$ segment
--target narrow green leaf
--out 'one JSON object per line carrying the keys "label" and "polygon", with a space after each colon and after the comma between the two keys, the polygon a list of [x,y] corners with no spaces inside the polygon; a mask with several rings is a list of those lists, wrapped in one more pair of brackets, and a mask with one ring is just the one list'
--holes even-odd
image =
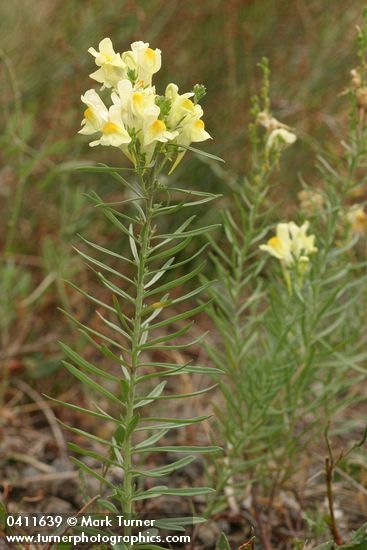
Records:
{"label": "narrow green leaf", "polygon": [[213,453],[222,451],[221,447],[213,446],[202,447],[200,446],[163,446],[159,447],[146,447],[142,449],[137,450],[137,452],[150,452],[148,453],[157,452],[167,452],[190,453]]}
{"label": "narrow green leaf", "polygon": [[135,304],[135,300],[120,288],[106,278],[99,272],[97,273],[98,277],[107,288],[112,292],[123,298],[128,301],[132,304]]}
{"label": "narrow green leaf", "polygon": [[[80,322],[80,321],[64,310],[63,311],[60,307],[60,311],[62,311],[65,316],[66,316],[81,329],[86,334],[92,334],[104,340],[122,350],[126,352],[128,351],[124,346],[103,334]],[[93,343],[96,344],[96,342],[94,342],[92,338],[90,338]]]}
{"label": "narrow green leaf", "polygon": [[152,477],[154,478],[168,475],[169,474],[178,469],[183,468],[195,460],[195,457],[191,456],[187,456],[189,457],[184,457],[174,462],[161,467],[156,468],[149,470],[134,470],[134,475],[141,475],[145,477]]}
{"label": "narrow green leaf", "polygon": [[44,396],[50,400],[65,407],[69,408],[78,412],[80,412],[96,418],[98,418],[104,421],[110,421],[115,423],[120,424],[120,421],[107,414],[102,413],[94,411],[60,400],[51,397],[47,395]]}
{"label": "narrow green leaf", "polygon": [[77,365],[82,368],[96,375],[101,377],[106,380],[110,380],[115,382],[119,382],[121,380],[117,377],[95,366],[86,360],[76,352],[66,345],[61,342],[59,342],[60,347],[67,357]]}
{"label": "narrow green leaf", "polygon": [[211,301],[208,301],[188,311],[181,313],[159,322],[144,328],[143,330],[152,330],[166,326],[176,322],[181,321],[196,315],[207,308]]}
{"label": "narrow green leaf", "polygon": [[89,262],[120,278],[135,286],[135,282],[131,279],[123,274],[115,270],[106,264],[94,258],[83,252],[76,247],[73,247],[76,252],[88,262]]}
{"label": "narrow green leaf", "polygon": [[132,254],[137,265],[138,265],[140,261],[137,249],[135,242],[136,240],[134,236],[133,230],[133,226],[134,225],[130,224],[129,229],[129,242]]}
{"label": "narrow green leaf", "polygon": [[[141,449],[145,447],[149,447],[151,445],[157,442],[168,433],[169,429],[168,427],[168,429],[164,429],[159,432],[155,434],[154,434],[144,441],[141,442],[136,445],[135,445],[134,449]],[[148,428],[143,428],[146,429]]]}
{"label": "narrow green leaf", "polygon": [[84,384],[89,387],[93,390],[103,395],[111,401],[118,404],[120,406],[125,406],[125,404],[120,401],[116,396],[99,384],[94,381],[79,370],[70,364],[66,362],[63,363],[68,370],[72,374]]}
{"label": "narrow green leaf", "polygon": [[69,442],[67,445],[70,450],[71,451],[80,455],[90,457],[95,459],[102,464],[115,465],[113,466],[119,467],[121,466],[117,463],[104,456],[99,453],[96,452],[89,449],[85,449],[73,443]]}
{"label": "narrow green leaf", "polygon": [[198,525],[206,522],[207,520],[205,518],[195,517],[184,517],[170,518],[166,518],[155,520],[154,525],[160,529],[164,529],[168,530],[173,529],[177,526],[184,527]]}
{"label": "narrow green leaf", "polygon": [[178,278],[152,290],[145,293],[145,297],[149,297],[154,295],[158,293],[163,293],[171,289],[182,285],[199,274],[205,266],[206,262],[207,261],[203,261],[194,269],[189,273]]}
{"label": "narrow green leaf", "polygon": [[128,263],[131,265],[135,265],[135,264],[132,260],[121,255],[111,250],[104,248],[104,247],[86,239],[79,235],[80,238],[87,244],[97,250],[101,252]]}
{"label": "narrow green leaf", "polygon": [[170,341],[179,337],[187,333],[193,325],[194,321],[191,322],[179,330],[173,333],[167,334],[159,338],[154,339],[146,342],[145,344],[141,346],[141,349],[155,347],[159,344],[165,342]]}
{"label": "narrow green leaf", "polygon": [[231,550],[231,548],[225,534],[223,533],[222,533],[217,544],[216,550]]}
{"label": "narrow green leaf", "polygon": [[112,442],[99,437],[89,433],[85,431],[78,428],[73,427],[59,420],[59,423],[63,426],[68,430],[78,435],[95,442],[106,446],[111,449],[116,448],[118,451],[118,447]]}
{"label": "narrow green leaf", "polygon": [[92,476],[105,485],[106,485],[111,488],[114,488],[113,483],[110,482],[105,478],[96,472],[96,470],[89,467],[81,461],[74,457],[70,457],[70,460],[74,463],[79,467],[79,469],[83,470],[88,473],[88,475]]}
{"label": "narrow green leaf", "polygon": [[169,400],[176,399],[174,400],[185,398],[189,398],[204,394],[210,391],[216,387],[217,387],[217,384],[215,384],[211,386],[194,392],[182,394],[174,394],[170,395],[159,396],[154,399],[159,400]]}
{"label": "narrow green leaf", "polygon": [[174,257],[169,259],[159,271],[157,271],[149,282],[145,283],[144,288],[145,290],[157,282],[164,274],[168,269],[170,265],[174,262]]}
{"label": "narrow green leaf", "polygon": [[120,334],[130,342],[131,342],[132,338],[127,332],[117,325],[106,318],[98,311],[96,311],[96,313],[101,320],[110,328],[114,331]]}
{"label": "narrow green leaf", "polygon": [[163,381],[158,384],[146,397],[141,397],[137,396],[134,400],[139,401],[134,405],[134,409],[139,408],[148,404],[152,402],[158,398],[161,394],[167,382]]}
{"label": "narrow green leaf", "polygon": [[208,153],[204,151],[191,146],[178,145],[174,144],[169,144],[170,146],[179,151],[182,149],[188,150],[202,156],[218,162],[225,163],[225,161],[221,158],[215,155]]}
{"label": "narrow green leaf", "polygon": [[[176,245],[157,254],[152,255],[148,254],[148,261],[151,262],[164,259],[167,257],[171,257],[173,256],[182,250],[187,247],[187,245],[191,242],[192,238],[193,237],[187,237],[181,242],[180,242]],[[152,252],[158,247],[154,247],[151,251]]]}
{"label": "narrow green leaf", "polygon": [[136,501],[162,496],[162,495],[167,496],[190,497],[202,495],[212,494],[216,490],[209,488],[202,487],[200,488],[170,488],[163,486],[157,486],[143,492],[139,492],[134,496],[133,500]]}
{"label": "narrow green leaf", "polygon": [[181,232],[183,233],[163,234],[158,235],[154,238],[159,239],[163,238],[166,239],[180,239],[188,237],[198,236],[199,235],[206,234],[214,229],[222,227],[221,226],[221,224],[214,224],[207,226],[187,231]]}

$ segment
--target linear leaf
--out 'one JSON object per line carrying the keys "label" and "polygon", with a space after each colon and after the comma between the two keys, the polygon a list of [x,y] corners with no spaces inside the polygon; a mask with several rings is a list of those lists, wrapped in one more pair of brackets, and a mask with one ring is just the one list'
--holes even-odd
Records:
{"label": "linear leaf", "polygon": [[115,402],[121,406],[125,406],[116,396],[99,384],[95,382],[90,378],[70,364],[64,361],[64,364],[71,374],[72,374],[84,384],[88,386],[92,389],[103,395],[111,401]]}
{"label": "linear leaf", "polygon": [[143,345],[142,344],[141,349],[143,349],[157,346],[159,344],[165,342],[170,341],[179,337],[187,333],[188,330],[193,326],[194,322],[193,320],[192,322],[188,324],[179,330],[173,333],[170,333],[158,338],[148,341]]}
{"label": "linear leaf", "polygon": [[101,252],[126,262],[132,265],[135,265],[133,261],[132,260],[121,255],[111,250],[107,249],[102,246],[92,242],[79,235],[80,238],[87,244],[97,250]]}
{"label": "linear leaf", "polygon": [[171,289],[182,285],[199,274],[205,266],[206,262],[205,260],[189,273],[178,278],[152,290],[145,293],[145,297],[149,297],[154,295],[158,293],[163,293]]}
{"label": "linear leaf", "polygon": [[144,289],[148,288],[154,284],[162,277],[169,267],[174,261],[174,257],[170,259],[169,259],[160,270],[156,272],[150,281],[144,285]]}
{"label": "linear leaf", "polygon": [[180,239],[185,238],[189,236],[191,237],[200,235],[205,234],[214,229],[222,227],[221,226],[221,224],[213,224],[211,225],[191,230],[178,233],[168,234],[161,234],[154,237],[152,238],[160,239],[162,238],[171,240],[174,239]]}
{"label": "linear leaf", "polygon": [[196,315],[207,308],[211,301],[208,301],[192,309],[182,313],[178,314],[167,319],[161,321],[154,324],[149,327],[144,327],[144,330],[151,330],[165,326],[169,325],[177,321],[180,321]]}
{"label": "linear leaf", "polygon": [[153,444],[157,442],[168,433],[169,429],[170,428],[162,430],[161,431],[155,434],[154,434],[144,441],[143,441],[139,443],[135,446],[135,449],[141,449],[145,447],[148,447]]}
{"label": "linear leaf", "polygon": [[166,518],[155,520],[154,525],[160,529],[164,529],[168,530],[173,529],[177,526],[183,527],[184,526],[192,526],[204,523],[208,520],[200,517],[178,517],[176,518]]}
{"label": "linear leaf", "polygon": [[152,402],[158,398],[161,394],[167,382],[163,381],[158,384],[145,398],[137,396],[135,399],[138,401],[134,406],[134,409],[139,408],[148,404]]}
{"label": "linear leaf", "polygon": [[159,447],[147,447],[143,449],[139,449],[138,452],[165,452],[192,453],[190,452],[197,453],[213,453],[222,451],[221,447],[213,446],[208,446],[204,447],[200,446],[163,446]]}
{"label": "linear leaf", "polygon": [[215,384],[211,386],[203,389],[202,390],[198,390],[194,392],[182,394],[167,395],[161,396],[154,398],[157,400],[167,400],[176,399],[189,398],[197,396],[210,391],[216,387],[217,387],[217,384]]}
{"label": "linear leaf", "polygon": [[121,466],[118,463],[111,460],[109,458],[89,449],[84,449],[81,447],[73,443],[69,442],[67,445],[70,450],[71,451],[81,455],[82,456],[86,456],[94,459],[102,463],[119,467]]}
{"label": "linear leaf", "polygon": [[134,225],[130,224],[129,229],[129,242],[131,250],[132,253],[136,263],[137,265],[140,262],[138,253],[137,248],[135,242],[136,240],[134,236],[133,230],[133,226]]}
{"label": "linear leaf", "polygon": [[131,341],[131,336],[125,331],[120,327],[114,323],[105,318],[99,311],[96,311],[96,313],[103,322],[112,329],[122,335],[129,341]]}
{"label": "linear leaf", "polygon": [[[61,311],[74,323],[83,330],[82,331],[82,332],[88,335],[92,334],[102,339],[124,351],[127,352],[126,348],[125,348],[119,343],[110,338],[102,333],[99,332],[80,322],[80,321],[64,310],[63,311],[60,307],[60,311]],[[92,338],[89,339],[93,342]],[[94,344],[96,344],[95,341]]]}
{"label": "linear leaf", "polygon": [[115,382],[119,382],[120,380],[118,377],[111,374],[96,367],[92,364],[86,360],[76,352],[66,345],[61,342],[58,342],[61,348],[67,357],[73,361],[79,366],[87,370],[87,371],[102,377],[107,380],[110,380]]}
{"label": "linear leaf", "polygon": [[96,472],[96,470],[87,466],[86,464],[74,457],[70,457],[70,460],[76,464],[79,468],[85,471],[91,476],[97,479],[97,480],[113,489],[114,487],[113,483],[109,482],[106,478]]}
{"label": "linear leaf", "polygon": [[216,491],[213,489],[204,487],[198,488],[170,488],[163,486],[158,486],[150,489],[141,493],[137,493],[133,498],[134,501],[142,500],[150,498],[158,497],[163,495],[167,496],[171,496],[188,497],[211,494]]}
{"label": "linear leaf", "polygon": [[76,252],[80,255],[87,261],[101,268],[118,277],[123,279],[131,284],[135,285],[134,281],[128,277],[117,271],[100,261],[92,257],[75,247],[73,247]]}
{"label": "linear leaf", "polygon": [[187,237],[184,241],[180,242],[176,245],[159,253],[152,256],[149,253],[148,258],[149,262],[163,259],[167,257],[171,257],[173,256],[185,248],[191,242],[192,238],[193,237]]}
{"label": "linear leaf", "polygon": [[178,469],[183,468],[195,460],[195,457],[191,456],[187,456],[169,464],[156,468],[149,470],[134,470],[133,473],[136,476],[141,475],[145,477],[153,477],[153,478],[166,476],[167,475]]}
{"label": "linear leaf", "polygon": [[121,421],[112,417],[112,416],[81,407],[61,400],[56,399],[46,395],[47,399],[48,399],[63,406],[90,416],[98,418],[105,421],[107,420],[121,425]]}

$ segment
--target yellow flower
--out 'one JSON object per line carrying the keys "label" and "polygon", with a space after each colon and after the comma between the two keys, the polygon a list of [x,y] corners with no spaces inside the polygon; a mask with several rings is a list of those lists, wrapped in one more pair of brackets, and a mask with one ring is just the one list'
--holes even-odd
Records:
{"label": "yellow flower", "polygon": [[194,112],[194,104],[190,98],[194,96],[194,93],[192,92],[185,93],[181,95],[178,92],[178,86],[172,83],[171,83],[166,87],[165,96],[171,103],[169,114],[167,118],[168,123],[171,128],[175,128],[180,122],[182,122],[187,115],[192,115]]}
{"label": "yellow flower", "polygon": [[142,87],[151,85],[152,81],[152,77],[161,67],[161,50],[157,49],[154,50],[149,47],[149,43],[145,43],[141,41],[138,41],[131,44],[131,51],[125,52],[122,54],[122,58],[129,68],[137,71],[138,83]]}
{"label": "yellow flower", "polygon": [[268,137],[267,141],[266,146],[268,150],[273,149],[279,149],[288,146],[292,144],[296,141],[297,137],[294,133],[284,128],[279,128],[272,130]]}
{"label": "yellow flower", "polygon": [[276,235],[268,240],[267,244],[263,245],[260,245],[260,249],[269,253],[278,259],[287,267],[291,266],[294,262],[293,257],[291,251],[291,242],[288,223],[278,223],[276,230]]}
{"label": "yellow flower", "polygon": [[300,227],[293,222],[288,222],[289,229],[291,236],[291,251],[295,258],[301,258],[302,255],[308,256],[318,251],[314,244],[315,242],[315,235],[306,235],[307,231],[309,227],[309,222],[305,221]]}
{"label": "yellow flower", "polygon": [[101,138],[90,143],[91,148],[98,145],[120,147],[131,142],[131,138],[124,126],[121,116],[121,110],[115,106],[111,106],[108,112],[108,118],[103,125],[101,129]]}
{"label": "yellow flower", "polygon": [[99,51],[97,51],[92,47],[87,50],[94,56],[96,65],[100,67],[99,69],[89,76],[98,82],[102,83],[104,87],[109,88],[116,87],[118,81],[125,77],[127,67],[120,55],[114,51],[112,43],[109,38],[104,38],[99,44]]}
{"label": "yellow flower", "polygon": [[81,97],[82,102],[86,104],[87,108],[84,112],[84,117],[82,121],[82,127],[78,133],[85,135],[91,135],[101,130],[103,125],[108,119],[108,110],[101,99],[95,91],[92,89],[87,91]]}
{"label": "yellow flower", "polygon": [[158,119],[159,109],[158,107],[158,112],[152,109],[149,114],[148,112],[144,122],[143,129],[143,135],[144,145],[148,146],[149,145],[156,141],[163,142],[167,142],[173,140],[177,136],[178,132],[173,130],[173,132],[168,130],[164,121]]}

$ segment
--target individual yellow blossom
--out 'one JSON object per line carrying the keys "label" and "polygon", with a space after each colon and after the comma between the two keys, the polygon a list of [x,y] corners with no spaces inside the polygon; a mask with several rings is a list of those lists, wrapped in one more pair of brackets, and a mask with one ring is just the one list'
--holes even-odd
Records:
{"label": "individual yellow blossom", "polygon": [[79,133],[85,135],[91,135],[101,130],[104,123],[106,123],[108,119],[108,109],[94,89],[86,91],[81,97],[82,102],[86,104],[87,108],[84,112],[84,117],[82,121],[82,127]]}
{"label": "individual yellow blossom", "polygon": [[152,82],[152,76],[161,69],[161,50],[157,49],[153,49],[149,47],[149,43],[145,43],[141,41],[138,41],[131,44],[131,51],[124,52],[121,57],[125,64],[132,70],[136,71],[137,75],[137,81],[140,86],[150,86]]}
{"label": "individual yellow blossom", "polygon": [[149,114],[148,112],[145,118],[143,128],[143,145],[148,146],[156,142],[161,142],[163,143],[174,140],[178,133],[177,131],[169,131],[166,126],[163,120],[160,120],[157,116],[157,111],[153,108]]}
{"label": "individual yellow blossom", "polygon": [[297,259],[302,257],[302,255],[308,256],[316,252],[318,250],[315,246],[315,236],[306,234],[309,227],[309,222],[305,221],[301,226],[297,226],[294,222],[289,222],[288,226],[291,237],[291,251],[293,256]]}
{"label": "individual yellow blossom", "polygon": [[195,105],[193,110],[190,114],[185,117],[180,125],[179,135],[177,139],[177,144],[187,146],[194,142],[201,142],[211,138],[210,134],[205,130],[205,126],[204,122],[201,117],[203,116],[203,110],[199,105]]}
{"label": "individual yellow blossom", "polygon": [[193,102],[190,98],[194,96],[194,93],[192,92],[185,93],[180,95],[178,92],[178,86],[172,83],[171,83],[166,87],[165,96],[171,103],[170,111],[167,120],[168,124],[173,128],[177,126],[179,123],[184,121],[185,117],[194,114],[195,106]]}
{"label": "individual yellow blossom", "polygon": [[266,146],[267,150],[276,149],[280,149],[288,146],[292,144],[296,141],[297,137],[294,133],[284,128],[278,128],[273,130],[272,130],[267,139]]}
{"label": "individual yellow blossom", "polygon": [[96,65],[100,67],[99,69],[89,76],[98,82],[103,84],[104,87],[109,88],[116,87],[117,83],[125,76],[127,67],[120,55],[114,51],[110,38],[104,38],[99,44],[99,51],[97,51],[92,47],[87,50],[94,56]]}
{"label": "individual yellow blossom", "polygon": [[260,249],[269,253],[278,259],[283,263],[286,268],[292,265],[294,261],[291,251],[291,241],[288,223],[278,223],[276,230],[276,235],[270,238],[265,245],[260,245]]}
{"label": "individual yellow blossom", "polygon": [[[205,124],[201,117],[204,115],[201,106],[196,104],[182,119],[178,126],[178,136],[176,140],[177,145],[187,147],[194,142],[202,142],[212,138],[210,135],[205,129]],[[175,161],[170,171],[170,173],[177,167],[186,153],[186,150],[179,152]]]}
{"label": "individual yellow blossom", "polygon": [[111,106],[108,112],[108,119],[103,125],[101,129],[101,137],[97,140],[90,143],[90,146],[93,147],[99,145],[109,146],[120,147],[131,142],[131,138],[124,125],[121,116],[121,112],[119,108],[115,106]]}

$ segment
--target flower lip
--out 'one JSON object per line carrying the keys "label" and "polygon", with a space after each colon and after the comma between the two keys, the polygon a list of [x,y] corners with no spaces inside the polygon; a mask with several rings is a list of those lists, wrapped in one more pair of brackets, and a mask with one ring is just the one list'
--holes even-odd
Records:
{"label": "flower lip", "polygon": [[145,54],[148,59],[152,61],[154,60],[156,55],[154,51],[154,50],[149,47],[145,50]]}
{"label": "flower lip", "polygon": [[107,122],[103,127],[102,132],[103,130],[103,134],[108,135],[110,135],[120,131],[120,129],[118,125],[112,122]]}
{"label": "flower lip", "polygon": [[152,123],[151,126],[151,130],[155,133],[157,134],[166,130],[166,126],[164,122],[161,120],[158,119]]}

